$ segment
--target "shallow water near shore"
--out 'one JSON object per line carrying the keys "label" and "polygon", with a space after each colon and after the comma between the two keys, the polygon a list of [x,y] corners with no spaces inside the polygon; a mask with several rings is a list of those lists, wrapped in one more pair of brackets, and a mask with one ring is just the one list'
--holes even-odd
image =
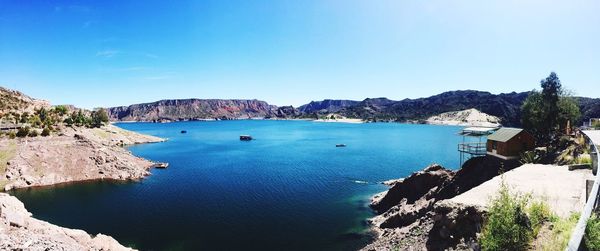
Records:
{"label": "shallow water near shore", "polygon": [[[339,123],[317,123],[309,121],[268,121],[240,120],[234,121],[156,123],[122,123],[117,125],[123,128],[170,139],[163,143],[136,145],[128,148],[137,156],[170,164],[167,169],[152,169],[153,175],[139,182],[92,182],[12,191],[36,217],[61,226],[111,235],[121,243],[144,250],[350,250],[362,247],[370,240],[365,220],[373,215],[368,206],[370,196],[387,188],[377,182],[406,176],[432,163],[439,163],[448,168],[456,169],[460,163],[456,145],[463,139],[457,133],[462,127],[385,123],[361,124]],[[240,134],[251,134],[256,140],[239,141]],[[334,147],[345,143],[348,147]]]}

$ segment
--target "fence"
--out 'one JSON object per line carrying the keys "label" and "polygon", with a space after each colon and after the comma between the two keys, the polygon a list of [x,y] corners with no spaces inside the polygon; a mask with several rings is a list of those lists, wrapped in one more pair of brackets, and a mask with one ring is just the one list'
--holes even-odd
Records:
{"label": "fence", "polygon": [[589,219],[593,211],[598,207],[600,198],[598,193],[600,184],[600,175],[597,174],[598,162],[598,147],[595,145],[600,143],[600,142],[593,142],[586,134],[586,136],[591,144],[591,148],[592,166],[594,171],[596,175],[595,180],[585,206],[582,211],[579,219],[577,224],[572,233],[566,250],[571,251],[585,250],[585,245],[582,243],[588,219]]}

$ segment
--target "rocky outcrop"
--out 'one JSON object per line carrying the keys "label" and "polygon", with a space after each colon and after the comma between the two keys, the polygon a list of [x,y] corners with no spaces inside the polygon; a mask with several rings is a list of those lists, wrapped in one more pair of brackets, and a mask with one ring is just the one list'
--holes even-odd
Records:
{"label": "rocky outcrop", "polygon": [[365,251],[417,250],[479,250],[477,239],[477,235],[481,230],[485,210],[479,207],[449,202],[445,200],[437,203],[427,212],[410,224],[402,227],[392,228],[376,228],[378,236],[376,240],[361,249]]}
{"label": "rocky outcrop", "polygon": [[429,124],[451,125],[470,126],[474,126],[495,127],[500,126],[501,121],[500,118],[478,111],[477,109],[472,108],[466,110],[447,112],[434,116],[429,117],[426,121]]}
{"label": "rocky outcrop", "polygon": [[302,113],[297,109],[292,106],[283,106],[277,108],[274,116],[278,118],[295,118],[301,115]]}
{"label": "rocky outcrop", "polygon": [[16,112],[20,113],[27,112],[31,114],[36,109],[42,108],[42,107],[46,108],[50,107],[50,103],[48,101],[36,99],[30,97],[20,92],[15,90],[11,90],[0,86],[0,115],[8,114],[12,112]]}
{"label": "rocky outcrop", "polygon": [[180,100],[162,100],[156,102],[117,107],[107,108],[110,119],[114,121],[172,121],[195,120],[220,119],[237,119],[260,118],[276,116],[278,107],[270,105],[266,102],[257,100],[234,100],[212,99],[182,99]]}
{"label": "rocky outcrop", "polygon": [[83,230],[69,229],[57,226],[31,217],[31,213],[26,210],[22,202],[14,197],[4,193],[0,193],[0,250],[84,250],[123,251],[132,249],[123,246],[110,236],[99,234],[92,236]]}
{"label": "rocky outcrop", "polygon": [[446,181],[453,177],[454,173],[450,170],[446,169],[439,165],[434,164],[421,171],[416,172],[403,180],[394,184],[389,190],[372,201],[371,206],[376,212],[383,213],[400,204],[406,205],[409,204],[413,204],[423,197],[433,189],[442,184]]}
{"label": "rocky outcrop", "polygon": [[509,126],[520,125],[520,108],[523,102],[528,95],[528,92],[519,93],[493,94],[487,92],[468,90],[463,91],[454,91],[446,92],[426,98],[410,99],[406,99],[398,101],[394,101],[386,99],[367,99],[351,107],[344,108],[340,112],[343,116],[354,118],[359,118],[371,121],[398,121],[402,122],[406,121],[425,120],[432,116],[438,115],[442,113],[469,109],[474,108],[484,113],[500,118],[503,124]]}
{"label": "rocky outcrop", "polygon": [[305,105],[300,106],[298,109],[300,111],[307,114],[314,113],[324,114],[329,113],[334,113],[339,111],[344,108],[353,106],[359,103],[359,101],[347,100],[338,100],[327,99],[320,101],[312,101]]}
{"label": "rocky outcrop", "polygon": [[468,160],[459,171],[452,171],[437,165],[432,165],[404,179],[391,182],[393,186],[387,191],[374,196],[370,206],[379,214],[369,221],[377,235],[377,239],[363,250],[391,250],[397,248],[401,250],[443,250],[447,249],[470,250],[476,245],[476,235],[480,230],[483,209],[476,206],[459,204],[446,200],[467,191],[504,172],[512,169],[519,164],[515,161],[505,161],[492,157],[479,157]]}
{"label": "rocky outcrop", "polygon": [[100,128],[80,128],[76,129],[68,127],[63,129],[60,135],[55,135],[44,137],[17,139],[0,139],[0,149],[13,148],[14,155],[7,160],[6,167],[0,178],[0,182],[5,190],[28,187],[52,185],[60,183],[101,179],[126,180],[134,180],[142,178],[150,174],[149,169],[155,163],[135,156],[121,146],[131,144],[157,142],[163,141],[163,139],[131,132],[110,125]]}

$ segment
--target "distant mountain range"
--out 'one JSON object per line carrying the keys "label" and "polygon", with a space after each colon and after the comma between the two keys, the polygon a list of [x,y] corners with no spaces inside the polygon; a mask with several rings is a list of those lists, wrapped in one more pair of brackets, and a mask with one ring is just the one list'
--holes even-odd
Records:
{"label": "distant mountain range", "polygon": [[298,107],[299,111],[306,114],[315,113],[334,113],[338,112],[344,108],[353,106],[358,104],[360,101],[346,100],[338,100],[326,99],[322,101],[312,101],[309,103]]}
{"label": "distant mountain range", "polygon": [[[155,102],[118,107],[107,108],[112,121],[170,121],[193,120],[222,119],[273,118],[317,118],[330,114],[336,114],[349,118],[357,118],[370,121],[424,122],[428,118],[442,113],[465,110],[473,108],[490,115],[500,118],[503,125],[508,126],[519,126],[521,119],[520,108],[529,92],[496,94],[480,91],[464,90],[462,91],[451,91],[425,98],[407,99],[396,101],[385,98],[368,98],[362,101],[328,99],[321,101],[314,101],[296,108],[289,106],[278,107],[259,100],[192,99],[172,100],[163,100]],[[578,97],[577,100],[582,112],[582,119],[586,120],[592,117],[600,117],[600,99]]]}

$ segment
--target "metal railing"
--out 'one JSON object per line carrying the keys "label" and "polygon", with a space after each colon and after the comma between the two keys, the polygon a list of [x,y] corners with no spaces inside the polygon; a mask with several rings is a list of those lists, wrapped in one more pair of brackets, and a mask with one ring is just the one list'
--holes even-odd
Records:
{"label": "metal railing", "polygon": [[458,150],[459,152],[468,153],[474,155],[486,155],[487,151],[486,147],[486,143],[480,142],[482,143],[460,143],[458,146]]}
{"label": "metal railing", "polygon": [[[600,176],[596,172],[595,180],[588,198],[586,203],[584,207],[577,224],[573,230],[567,247],[565,250],[569,251],[573,251],[584,250],[585,245],[582,242],[584,237],[588,219],[589,219],[593,211],[598,207],[600,198],[598,193],[600,186]],[[598,148],[596,144],[600,144],[600,142],[593,142],[586,134],[586,138],[591,142],[592,147],[591,159],[592,157],[592,166],[594,170],[597,170],[598,164]]]}

